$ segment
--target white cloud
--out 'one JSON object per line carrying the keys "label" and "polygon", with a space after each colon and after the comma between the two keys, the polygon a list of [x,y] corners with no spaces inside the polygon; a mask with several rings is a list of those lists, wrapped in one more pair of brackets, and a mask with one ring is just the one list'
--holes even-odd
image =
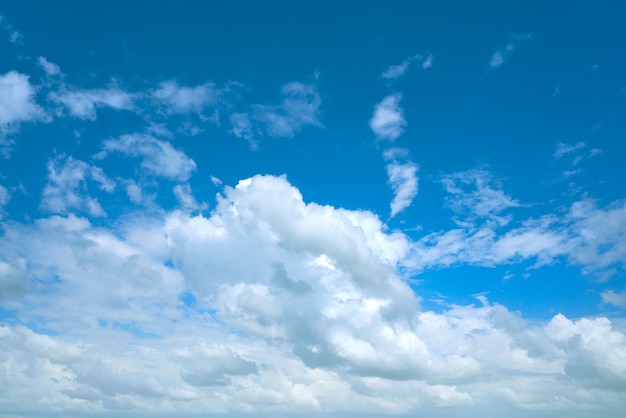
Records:
{"label": "white cloud", "polygon": [[142,159],[141,168],[150,174],[176,180],[184,181],[188,179],[196,168],[196,163],[182,151],[174,148],[169,142],[155,138],[149,135],[141,134],[121,135],[118,139],[112,139],[104,141],[103,146],[103,151],[95,156],[95,158],[104,158],[110,153],[116,152],[132,157],[139,157]]}
{"label": "white cloud", "polygon": [[450,194],[446,199],[447,205],[456,213],[471,221],[473,217],[486,218],[493,220],[502,225],[507,223],[507,218],[498,215],[502,212],[510,208],[522,206],[521,204],[508,195],[502,190],[499,182],[493,179],[489,172],[483,169],[474,169],[466,171],[443,176],[441,181],[446,191]]}
{"label": "white cloud", "polygon": [[396,93],[386,97],[379,103],[375,107],[374,113],[369,122],[369,126],[379,139],[383,139],[391,141],[395,140],[403,133],[407,123],[405,119],[403,110],[400,106],[400,102],[402,97],[402,93]]}
{"label": "white cloud", "polygon": [[610,290],[601,293],[601,298],[603,303],[613,305],[621,308],[626,310],[626,291],[618,292],[612,291],[614,290]]}
{"label": "white cloud", "polygon": [[68,416],[124,416],[144,414],[163,416],[209,414],[282,416],[328,414],[357,417],[366,414],[409,416],[433,414],[449,418],[462,413],[479,416],[503,416],[503,410],[546,417],[575,416],[580,412],[619,418],[626,396],[622,390],[626,382],[625,335],[605,318],[571,320],[559,314],[546,324],[525,322],[520,316],[482,298],[479,306],[448,306],[438,313],[419,309],[419,298],[395,271],[409,254],[411,243],[403,233],[389,231],[375,214],[305,203],[299,191],[282,177],[256,176],[224,190],[210,216],[195,215],[178,211],[150,215],[142,211],[117,222],[115,233],[74,215],[41,219],[32,224],[5,223],[0,238],[0,280],[7,285],[0,304],[19,313],[18,318],[53,332],[47,336],[20,325],[0,326],[0,384],[6,396],[0,397],[0,409],[19,415],[35,415],[61,409]]}
{"label": "white cloud", "polygon": [[201,204],[197,202],[192,191],[191,186],[187,183],[174,186],[173,190],[174,194],[179,201],[182,208],[186,210],[196,211],[200,211],[204,210],[209,206],[205,203]]}
{"label": "white cloud", "polygon": [[38,57],[38,62],[48,76],[53,76],[60,75],[61,73],[60,67],[56,64],[53,63],[49,61],[44,57],[39,56],[41,57]]}
{"label": "white cloud", "polygon": [[404,60],[401,64],[395,65],[391,65],[385,69],[382,75],[383,78],[392,79],[398,78],[405,74],[413,58],[411,57]]}
{"label": "white cloud", "polygon": [[230,121],[232,125],[232,130],[231,128],[230,133],[239,138],[242,138],[248,141],[253,141],[254,137],[254,133],[252,123],[248,114],[244,113],[233,113],[230,117]]}
{"label": "white cloud", "polygon": [[419,168],[414,162],[406,160],[408,155],[408,151],[404,149],[393,148],[385,151],[383,155],[387,162],[386,169],[388,178],[388,182],[394,193],[394,197],[390,205],[391,213],[391,218],[400,212],[407,208],[412,202],[418,192],[418,180],[417,173]]}
{"label": "white cloud", "polygon": [[16,130],[18,124],[23,122],[41,120],[46,118],[45,112],[35,101],[36,88],[30,84],[28,76],[15,71],[11,71],[0,76],[0,148],[4,145],[9,145],[5,138],[6,135]]}
{"label": "white cloud", "polygon": [[87,185],[87,179],[91,179],[97,183],[100,189],[110,193],[114,190],[116,184],[104,174],[101,169],[70,157],[60,157],[48,162],[48,183],[43,191],[40,206],[43,210],[51,212],[64,214],[73,209],[87,212],[92,216],[106,216],[105,212],[98,201],[86,193]]}
{"label": "white cloud", "polygon": [[96,120],[96,108],[107,107],[117,110],[133,110],[135,105],[133,95],[120,89],[119,87],[112,85],[105,89],[87,89],[83,90],[77,89],[69,89],[63,85],[58,91],[49,93],[48,98],[55,103],[60,104],[68,109],[70,115],[81,119]]}
{"label": "white cloud", "polygon": [[179,114],[190,113],[196,113],[201,114],[207,106],[214,106],[221,93],[213,83],[207,83],[191,87],[181,86],[176,81],[167,81],[160,84],[159,88],[152,92],[152,97],[165,106],[168,113],[175,113]]}
{"label": "white cloud", "polygon": [[[308,125],[323,127],[319,120],[321,102],[321,98],[315,86],[303,84],[298,82],[292,82],[282,86],[281,93],[283,97],[281,104],[273,106],[256,104],[252,108],[251,117],[264,126],[265,133],[269,136],[291,138],[304,127]],[[248,135],[250,131],[246,128],[244,119],[239,117],[232,123],[241,135]]]}
{"label": "white cloud", "polygon": [[0,211],[3,209],[10,200],[11,197],[9,191],[4,186],[0,185]]}
{"label": "white cloud", "polygon": [[489,63],[489,69],[494,70],[500,67],[508,61],[513,53],[522,43],[532,40],[536,37],[534,33],[515,33],[511,34],[512,42],[509,43],[503,48],[494,52]]}
{"label": "white cloud", "polygon": [[586,144],[583,142],[578,142],[575,144],[568,144],[561,141],[556,147],[553,157],[556,159],[559,159],[566,155],[570,154],[574,152],[585,148]]}
{"label": "white cloud", "polygon": [[386,79],[396,79],[401,77],[406,74],[412,64],[417,62],[422,69],[427,69],[432,67],[433,57],[431,53],[427,53],[424,55],[419,54],[406,58],[401,64],[395,65],[391,65],[385,69],[381,76]]}

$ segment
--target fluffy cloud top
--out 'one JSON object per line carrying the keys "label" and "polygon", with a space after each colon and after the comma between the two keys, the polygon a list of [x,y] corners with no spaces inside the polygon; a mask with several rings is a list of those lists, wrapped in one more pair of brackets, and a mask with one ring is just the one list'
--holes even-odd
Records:
{"label": "fluffy cloud top", "polygon": [[577,414],[601,409],[606,416],[620,416],[626,381],[625,336],[606,318],[572,320],[558,314],[547,324],[531,324],[503,307],[481,299],[481,306],[449,306],[439,313],[420,310],[418,296],[397,274],[397,267],[410,253],[411,242],[401,233],[388,231],[375,214],[305,203],[299,191],[282,177],[256,176],[224,191],[210,217],[174,211],[148,220],[144,214],[120,224],[115,234],[75,216],[44,218],[31,225],[8,223],[0,240],[0,278],[6,291],[0,295],[0,305],[18,311],[24,320],[52,330],[64,329],[64,336],[43,335],[21,325],[0,327],[0,381],[8,393],[0,401],[1,410],[33,415],[54,408],[74,417],[96,413],[119,417],[149,411],[154,415],[225,413],[244,415],[249,412],[277,415],[392,413],[403,417],[430,412],[452,417],[469,410],[482,416],[498,416],[499,404],[520,415]]}

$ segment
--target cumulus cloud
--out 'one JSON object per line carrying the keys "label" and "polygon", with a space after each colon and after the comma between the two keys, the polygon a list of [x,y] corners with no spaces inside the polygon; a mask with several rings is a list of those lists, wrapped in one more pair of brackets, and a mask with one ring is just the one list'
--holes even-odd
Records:
{"label": "cumulus cloud", "polygon": [[115,187],[115,183],[105,175],[101,169],[70,157],[62,156],[48,162],[48,183],[43,191],[40,206],[44,210],[51,212],[64,214],[71,210],[78,210],[87,212],[92,216],[106,216],[105,212],[98,200],[92,197],[86,192],[88,178],[96,182],[101,190],[111,193]]}
{"label": "cumulus cloud", "polygon": [[176,81],[165,81],[156,89],[152,93],[152,97],[165,107],[166,111],[170,113],[182,114],[187,113],[202,113],[207,106],[214,105],[220,95],[220,92],[213,83],[207,83],[191,87],[181,86]]}
{"label": "cumulus cloud", "polygon": [[116,139],[110,139],[103,142],[103,151],[94,156],[101,159],[112,153],[119,153],[131,157],[138,157],[142,160],[140,166],[146,173],[175,180],[186,181],[191,175],[196,168],[196,163],[182,151],[176,149],[167,141],[155,138],[149,135],[143,134],[130,134],[123,135]]}
{"label": "cumulus cloud", "polygon": [[125,91],[114,85],[104,89],[82,89],[68,88],[64,85],[57,91],[51,92],[47,97],[52,101],[63,106],[68,110],[70,115],[82,119],[95,120],[97,116],[96,109],[106,107],[118,110],[133,110],[135,105],[133,95]]}
{"label": "cumulus cloud", "polygon": [[30,84],[28,76],[15,71],[11,71],[0,76],[0,150],[7,154],[10,143],[6,138],[6,135],[17,130],[20,123],[45,119],[46,115],[44,111],[35,101],[36,88]]}
{"label": "cumulus cloud", "polygon": [[408,155],[408,151],[405,149],[392,148],[385,151],[383,155],[387,162],[386,167],[388,182],[394,193],[394,197],[390,205],[391,213],[391,218],[400,212],[410,206],[418,191],[418,180],[417,173],[419,168],[414,162],[407,160]]}
{"label": "cumulus cloud", "polygon": [[193,215],[179,211],[131,217],[117,225],[115,233],[73,215],[43,219],[31,224],[8,223],[0,240],[0,279],[12,284],[0,303],[18,312],[22,320],[53,331],[48,336],[18,324],[0,326],[0,383],[7,393],[0,400],[0,409],[33,415],[54,408],[78,417],[98,413],[116,417],[147,412],[164,416],[201,413],[287,415],[342,414],[346,416],[393,413],[398,416],[434,413],[446,418],[465,413],[482,416],[501,416],[501,406],[515,413],[547,417],[601,411],[606,416],[621,416],[626,382],[625,336],[607,318],[571,319],[559,314],[546,323],[530,322],[483,297],[477,306],[447,306],[439,312],[421,310],[416,293],[397,275],[397,267],[410,253],[411,242],[403,233],[389,231],[375,214],[306,203],[299,191],[282,177],[256,176],[224,189],[211,215]]}
{"label": "cumulus cloud", "polygon": [[394,141],[403,133],[407,123],[404,117],[404,111],[400,106],[400,102],[402,97],[402,93],[396,93],[386,97],[379,103],[375,107],[374,113],[369,122],[370,127],[377,137],[379,139]]}

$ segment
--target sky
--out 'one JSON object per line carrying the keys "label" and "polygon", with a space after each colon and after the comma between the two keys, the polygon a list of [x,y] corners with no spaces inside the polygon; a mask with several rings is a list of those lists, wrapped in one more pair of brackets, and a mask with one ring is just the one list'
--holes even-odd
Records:
{"label": "sky", "polygon": [[449,417],[621,417],[626,406],[626,114],[625,5],[616,1],[346,1],[106,2],[0,1],[0,417]]}

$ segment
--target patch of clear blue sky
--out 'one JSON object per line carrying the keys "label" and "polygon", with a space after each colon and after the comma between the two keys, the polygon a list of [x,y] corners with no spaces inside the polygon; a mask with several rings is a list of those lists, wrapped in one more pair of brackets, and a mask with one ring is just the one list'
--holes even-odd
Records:
{"label": "patch of clear blue sky", "polygon": [[[293,139],[263,138],[258,151],[251,151],[246,142],[228,135],[228,127],[210,127],[199,137],[176,137],[175,145],[184,149],[199,165],[190,182],[198,199],[213,205],[217,189],[208,178],[213,174],[229,184],[258,173],[286,174],[307,200],[340,207],[370,209],[386,219],[391,198],[380,150],[389,144],[376,143],[367,123],[375,104],[391,92],[402,92],[407,130],[393,145],[408,148],[414,161],[420,165],[420,191],[413,205],[389,224],[393,228],[422,227],[409,235],[414,237],[454,227],[439,183],[440,175],[485,166],[501,180],[507,193],[528,206],[512,210],[524,219],[560,210],[585,195],[604,204],[623,198],[626,64],[623,53],[625,5],[619,2],[575,1],[456,2],[360,1],[272,2],[236,1],[214,2],[144,2],[23,1],[2,3],[0,11],[23,36],[22,44],[1,44],[0,74],[14,69],[31,75],[33,64],[23,58],[44,56],[61,67],[69,83],[84,88],[98,88],[114,80],[122,87],[133,92],[172,78],[183,84],[243,82],[243,103],[277,103],[281,85],[290,81],[316,83],[322,96],[322,129],[307,127]],[[475,293],[489,291],[489,298],[531,316],[550,317],[556,310],[574,316],[595,313],[599,302],[597,290],[590,302],[587,290],[600,285],[565,262],[533,271],[523,280],[529,262],[495,268],[455,267],[423,273],[415,289],[423,293],[425,306],[436,308],[426,295],[440,293],[463,304]],[[135,115],[101,110],[97,122],[66,120],[44,125],[23,127],[11,159],[4,160],[0,169],[5,185],[23,184],[30,194],[15,194],[8,209],[13,219],[38,218],[39,195],[45,184],[46,163],[51,156],[64,154],[87,160],[98,151],[102,140],[143,128],[145,120]],[[380,78],[385,67],[426,51],[434,53],[433,69],[410,73],[391,84]],[[584,160],[574,168],[570,158],[553,159],[556,144],[581,142],[604,151],[600,158]],[[489,70],[492,54],[514,43],[515,49],[500,68]],[[107,210],[114,217],[127,211],[127,201],[116,195],[109,198]],[[109,175],[129,175],[112,158],[99,163]],[[561,179],[563,171],[582,168],[585,173],[572,180]],[[164,207],[176,204],[171,194],[158,196]],[[73,137],[74,130],[83,132],[80,141]],[[169,181],[162,181],[161,189],[171,188]],[[501,282],[508,273],[516,276]]]}

